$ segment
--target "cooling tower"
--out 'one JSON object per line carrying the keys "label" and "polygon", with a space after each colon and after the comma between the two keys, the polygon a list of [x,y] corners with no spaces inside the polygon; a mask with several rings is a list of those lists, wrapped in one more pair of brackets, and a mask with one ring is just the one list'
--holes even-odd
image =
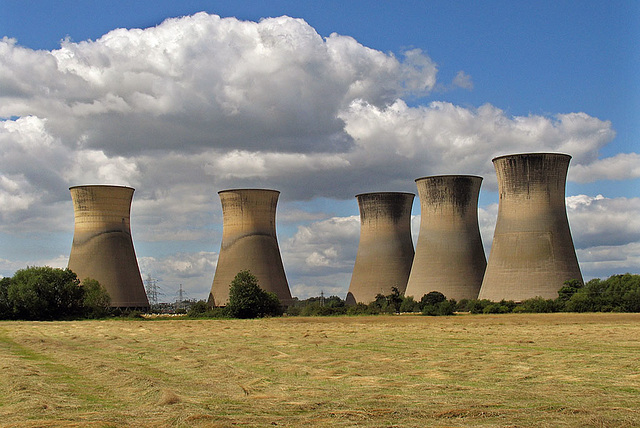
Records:
{"label": "cooling tower", "polygon": [[134,249],[130,227],[130,211],[134,188],[119,186],[93,185],[71,187],[70,191],[74,207],[75,223],[73,242],[69,259],[68,268],[75,272],[81,281],[89,277],[96,280],[105,287],[111,298],[111,306],[115,307],[146,310],[150,307],[142,281]]}
{"label": "cooling tower", "polygon": [[565,188],[566,176],[571,156],[564,154],[534,153],[502,156],[493,159],[499,186],[499,210],[489,259],[479,298],[497,301],[504,299],[518,301],[538,296],[549,299],[558,297],[558,291],[566,280],[575,279],[583,281],[577,260],[566,213],[565,200]]}
{"label": "cooling tower", "polygon": [[282,262],[276,235],[275,216],[278,197],[280,192],[274,190],[256,189],[233,189],[219,192],[223,215],[223,234],[220,252],[209,299],[210,304],[221,306],[228,302],[230,284],[238,272],[248,269],[258,280],[258,285],[266,291],[275,293],[283,305],[291,304],[292,299]]}
{"label": "cooling tower", "polygon": [[392,293],[392,288],[396,287],[400,293],[404,293],[409,275],[414,254],[414,250],[411,235],[411,210],[414,194],[409,193],[381,192],[357,195],[361,222],[361,228],[359,245],[348,294],[346,300],[348,304],[369,303],[375,300],[377,294],[388,295]]}
{"label": "cooling tower", "polygon": [[419,300],[426,294],[433,291],[439,291],[450,299],[475,299],[478,295],[486,265],[486,259],[479,230],[477,209],[478,199],[482,178],[477,176],[461,175],[443,175],[420,178],[416,180],[421,208],[421,219],[416,251],[405,295]]}

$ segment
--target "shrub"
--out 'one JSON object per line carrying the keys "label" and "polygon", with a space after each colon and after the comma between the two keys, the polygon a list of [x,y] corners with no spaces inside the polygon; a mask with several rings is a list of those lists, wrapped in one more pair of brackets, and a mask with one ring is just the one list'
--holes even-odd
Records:
{"label": "shrub", "polygon": [[300,316],[302,311],[303,307],[298,305],[290,305],[292,306],[288,306],[286,311],[285,314],[289,316]]}
{"label": "shrub", "polygon": [[640,312],[640,289],[635,289],[637,290],[632,290],[625,292],[622,298],[622,305],[623,311],[628,312]]}
{"label": "shrub", "polygon": [[595,303],[589,296],[583,293],[576,293],[565,303],[564,307],[564,311],[569,312],[595,312],[599,310],[600,306]]}
{"label": "shrub", "polygon": [[470,313],[475,314],[479,314],[484,313],[484,311],[485,307],[486,307],[492,303],[490,300],[486,299],[472,299],[467,302],[467,308]]}
{"label": "shrub", "polygon": [[400,312],[420,312],[420,303],[415,301],[412,296],[407,296],[409,297],[404,297],[400,306]]}
{"label": "shrub", "polygon": [[143,312],[139,310],[132,310],[128,311],[125,311],[123,314],[124,317],[134,319],[143,319]]}
{"label": "shrub", "polygon": [[397,287],[392,287],[392,293],[386,296],[386,298],[388,303],[388,307],[395,313],[400,313],[400,309],[403,299]]}
{"label": "shrub", "polygon": [[389,307],[388,299],[384,295],[379,293],[375,296],[375,300],[367,305],[366,314],[392,313],[394,308]]}
{"label": "shrub", "polygon": [[88,318],[102,318],[111,314],[111,299],[105,288],[96,280],[87,277],[81,284],[83,291],[83,301],[84,315]]}
{"label": "shrub", "polygon": [[557,298],[561,301],[564,302],[568,301],[571,297],[583,287],[583,283],[576,279],[572,279],[574,280],[569,280],[565,281],[563,285],[558,292],[559,297]]}
{"label": "shrub", "polygon": [[191,306],[187,312],[188,317],[199,317],[204,315],[209,309],[207,302],[203,300],[199,300]]}
{"label": "shrub", "polygon": [[231,317],[238,318],[253,318],[269,316],[277,316],[282,315],[283,311],[282,307],[276,295],[262,290],[258,285],[258,279],[248,271],[246,270],[238,273],[234,278],[230,286],[229,302],[226,307],[227,312]]}
{"label": "shrub", "polygon": [[324,306],[329,306],[327,307],[335,308],[346,307],[346,301],[337,296],[333,295],[328,297],[315,298],[317,299],[324,303]]}
{"label": "shrub", "polygon": [[513,307],[513,312],[520,313],[547,313],[556,312],[558,305],[555,300],[549,299],[545,299],[541,297],[537,297],[525,300],[518,305],[514,309]]}
{"label": "shrub", "polygon": [[456,306],[455,301],[444,300],[439,302],[435,304],[428,304],[423,307],[422,311],[422,315],[435,316],[454,315],[455,308]]}
{"label": "shrub", "polygon": [[0,281],[0,319],[8,319],[12,318],[13,312],[13,306],[10,301],[8,297],[8,290],[11,283],[11,278],[7,277],[3,277]]}
{"label": "shrub", "polygon": [[512,312],[516,305],[515,302],[503,300],[499,302],[492,302],[485,306],[482,313],[489,314],[499,314],[508,313]]}
{"label": "shrub", "polygon": [[399,313],[402,304],[403,298],[400,294],[397,287],[392,287],[392,292],[388,295],[384,295],[380,293],[375,296],[375,300],[369,304],[366,313],[369,314],[392,313]]}
{"label": "shrub", "polygon": [[461,299],[456,305],[456,311],[461,312],[469,312],[469,302],[473,301],[471,300],[473,299]]}
{"label": "shrub", "polygon": [[347,313],[348,308],[345,306],[338,306],[334,307],[328,306],[324,306],[318,303],[314,303],[306,306],[302,308],[300,315],[305,316],[321,316],[342,315]]}
{"label": "shrub", "polygon": [[356,305],[352,305],[347,307],[347,315],[360,315],[369,314],[369,305],[367,305],[363,303],[357,303]]}
{"label": "shrub", "polygon": [[199,300],[191,306],[187,312],[187,316],[193,318],[224,318],[228,317],[227,313],[227,309],[224,307],[210,307],[207,302],[203,300]]}
{"label": "shrub", "polygon": [[565,287],[560,288],[558,302],[563,303],[563,310],[570,312],[640,312],[640,275],[627,274],[621,275],[613,275],[606,280],[592,279],[582,286],[577,287],[573,284],[574,291],[566,288],[572,285],[565,283]]}
{"label": "shrub", "polygon": [[349,311],[344,300],[337,296],[333,295],[328,297],[323,296],[313,297],[303,300],[294,299],[294,302],[286,309],[286,314],[292,316],[296,316],[300,315],[305,316],[310,316],[333,315],[345,314]]}
{"label": "shrub", "polygon": [[436,291],[432,291],[422,296],[420,303],[423,308],[425,307],[423,306],[430,305],[436,305],[441,302],[446,301],[446,298],[444,294],[440,292]]}

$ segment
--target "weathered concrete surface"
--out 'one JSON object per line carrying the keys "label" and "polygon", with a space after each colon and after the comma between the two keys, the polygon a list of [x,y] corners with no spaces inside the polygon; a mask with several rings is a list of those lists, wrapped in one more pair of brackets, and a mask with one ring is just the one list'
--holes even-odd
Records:
{"label": "weathered concrete surface", "polygon": [[230,283],[239,271],[248,270],[259,279],[258,285],[264,290],[275,293],[283,305],[289,305],[292,300],[281,257],[276,235],[276,226],[275,222],[276,208],[279,192],[274,190],[258,189],[233,189],[219,192],[223,214],[223,234],[220,252],[208,303],[220,306],[228,304]]}
{"label": "weathered concrete surface", "polygon": [[479,297],[496,301],[504,299],[518,301],[539,296],[546,298],[556,298],[565,280],[575,279],[582,280],[566,214],[565,197],[566,176],[571,156],[565,154],[545,153],[504,155],[493,159],[499,186],[499,209],[490,256]]}
{"label": "weathered concrete surface", "polygon": [[149,303],[145,292],[136,257],[130,229],[130,211],[134,190],[130,187],[92,185],[70,187],[74,209],[75,221],[74,236],[68,266],[82,281],[88,277],[95,279],[105,287],[111,298],[112,307],[144,309],[149,308]]}
{"label": "weathered concrete surface", "polygon": [[486,265],[486,260],[479,230],[477,210],[479,192],[482,181],[482,177],[463,175],[445,175],[420,178],[416,180],[421,207],[421,221],[416,251],[405,295],[418,300],[431,291],[439,291],[448,298],[459,299],[475,299],[478,295]]}
{"label": "weathered concrete surface", "polygon": [[377,294],[389,295],[394,287],[404,294],[414,254],[414,250],[411,235],[411,208],[415,194],[408,193],[384,192],[356,195],[360,210],[361,228],[359,245],[355,264],[347,297],[347,304],[355,304],[361,302],[367,304],[375,300]]}

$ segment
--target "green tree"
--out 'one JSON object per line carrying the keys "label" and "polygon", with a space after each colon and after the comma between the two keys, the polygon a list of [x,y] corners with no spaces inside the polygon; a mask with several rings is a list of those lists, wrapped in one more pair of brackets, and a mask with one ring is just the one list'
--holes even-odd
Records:
{"label": "green tree", "polygon": [[187,315],[192,318],[228,318],[227,309],[223,307],[211,307],[208,302],[203,300],[199,300],[191,306],[187,312]]}
{"label": "green tree", "polygon": [[388,308],[389,307],[396,313],[400,313],[400,308],[402,304],[403,298],[400,293],[398,288],[396,287],[392,287],[392,293],[387,296],[386,296],[388,304]]}
{"label": "green tree", "polygon": [[375,296],[374,301],[369,303],[366,307],[365,313],[371,315],[383,313],[392,313],[394,309],[389,307],[389,302],[386,295],[379,293]]}
{"label": "green tree", "polygon": [[58,269],[45,266],[46,267],[29,267],[17,271],[13,277],[7,291],[8,298],[13,307],[12,311],[15,318],[33,320],[48,320],[77,317],[83,315],[83,289],[79,286],[79,282],[75,273],[68,269]]}
{"label": "green tree", "polygon": [[314,316],[337,315],[346,314],[348,310],[345,300],[333,295],[327,297],[323,296],[311,297],[304,300],[299,300],[295,299],[293,303],[287,308],[287,315],[296,316]]}
{"label": "green tree", "polygon": [[564,304],[564,311],[569,312],[595,312],[600,311],[600,305],[589,296],[585,293],[576,293]]}
{"label": "green tree", "polygon": [[440,292],[436,291],[432,291],[422,296],[421,301],[420,301],[422,306],[429,305],[436,305],[439,303],[447,300],[444,294]]}
{"label": "green tree", "polygon": [[507,300],[502,300],[499,302],[492,302],[486,306],[484,308],[482,312],[486,314],[498,314],[511,313],[516,306],[515,302],[510,300],[506,301]]}
{"label": "green tree", "polygon": [[83,299],[84,315],[89,318],[102,318],[108,316],[111,312],[111,299],[107,291],[96,279],[87,278],[82,281],[81,285],[83,290]]}
{"label": "green tree", "polygon": [[445,295],[442,293],[437,291],[433,291],[423,295],[419,303],[420,308],[423,315],[435,316],[448,315],[453,315],[456,308],[456,304],[455,300],[447,300]]}
{"label": "green tree", "polygon": [[513,309],[513,313],[548,313],[557,312],[558,304],[558,300],[549,299],[545,299],[541,297],[534,297],[536,298],[527,299],[516,305]]}
{"label": "green tree", "polygon": [[191,306],[187,312],[188,317],[199,317],[204,316],[209,309],[209,306],[206,301],[202,300],[200,300]]}
{"label": "green tree", "polygon": [[[592,279],[574,292],[569,299],[564,302],[564,310],[570,312],[640,312],[640,275],[635,275],[627,273],[622,275],[613,275],[605,280],[597,279]],[[562,294],[558,300],[562,300]]]}
{"label": "green tree", "polygon": [[490,300],[486,299],[472,299],[467,302],[467,308],[470,313],[475,314],[479,314],[483,313],[485,308],[492,303]]}
{"label": "green tree", "polygon": [[476,300],[477,299],[461,299],[460,301],[456,303],[456,311],[459,312],[469,312],[469,305],[471,301]]}
{"label": "green tree", "polygon": [[360,315],[369,314],[369,305],[363,304],[365,303],[360,302],[355,305],[351,305],[347,307],[347,312],[345,312],[349,315]]}
{"label": "green tree", "polygon": [[559,297],[557,298],[562,302],[566,302],[577,292],[583,287],[583,283],[576,279],[571,279],[573,280],[568,280],[563,283],[563,285],[558,292]]}
{"label": "green tree", "polygon": [[12,310],[13,306],[9,299],[8,294],[8,290],[11,283],[11,278],[7,277],[3,277],[0,281],[0,319],[11,319],[13,315]]}
{"label": "green tree", "polygon": [[439,316],[454,315],[456,305],[455,301],[451,300],[445,300],[439,302],[435,304],[429,304],[424,306],[422,310],[422,315],[435,316]]}
{"label": "green tree", "polygon": [[325,305],[325,307],[317,303],[313,303],[302,308],[300,315],[305,316],[321,316],[342,315],[347,313],[347,306],[338,306],[334,307]]}
{"label": "green tree", "polygon": [[277,316],[282,315],[283,311],[282,307],[277,297],[274,293],[267,292],[258,286],[258,279],[247,270],[239,272],[234,278],[230,285],[229,303],[226,308],[229,315],[234,318],[255,318],[269,316]]}
{"label": "green tree", "polygon": [[419,312],[420,310],[420,303],[415,301],[413,297],[411,296],[407,296],[403,298],[402,303],[400,307],[400,311],[403,312]]}

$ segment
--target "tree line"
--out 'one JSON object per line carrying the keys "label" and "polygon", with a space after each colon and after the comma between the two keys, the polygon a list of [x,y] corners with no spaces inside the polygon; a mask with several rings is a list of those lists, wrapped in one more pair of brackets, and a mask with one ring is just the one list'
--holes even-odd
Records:
{"label": "tree line", "polygon": [[[459,301],[448,298],[437,290],[426,294],[416,301],[412,296],[405,297],[394,287],[389,295],[378,294],[373,302],[366,304],[347,305],[346,301],[337,296],[322,297],[313,297],[303,300],[298,300],[288,307],[284,313],[289,316],[366,315],[403,313],[419,313],[430,316],[452,315],[463,312],[475,314],[525,313],[576,312],[640,312],[640,275],[628,274],[614,275],[605,280],[593,279],[584,284],[577,280],[566,281],[559,291],[557,299],[544,299],[540,297],[525,300],[521,302],[507,301],[494,302],[486,299],[463,299]],[[226,308],[207,308],[205,301],[193,307],[187,315],[194,317],[208,316],[219,317],[231,316],[232,312],[228,312]],[[243,305],[234,298],[234,287],[243,287],[243,281],[233,281],[229,306]],[[260,290],[255,277],[245,270],[244,279],[249,278],[256,290]],[[256,316],[276,316],[282,314],[282,308],[270,313],[252,314]],[[277,299],[273,294],[271,297],[273,308]]]}
{"label": "tree line", "polygon": [[[284,310],[276,295],[260,288],[256,277],[248,271],[240,271],[230,285],[229,303],[224,307],[211,307],[204,301],[199,301],[189,309],[187,316],[194,317],[235,318],[252,318],[287,315],[294,316],[366,315],[401,313],[419,313],[430,316],[447,315],[463,312],[475,314],[519,313],[582,312],[640,312],[640,275],[628,274],[614,275],[605,280],[593,279],[584,284],[577,280],[566,281],[559,291],[556,299],[533,298],[520,302],[507,301],[493,302],[488,300],[468,299],[457,301],[448,298],[438,291],[427,293],[418,300],[403,296],[396,287],[387,295],[378,294],[373,302],[366,304],[347,305],[339,296],[317,297],[295,301]],[[118,314],[118,309],[110,307],[110,298],[105,288],[94,279],[86,278],[81,282],[71,270],[46,267],[29,267],[16,271],[13,277],[0,278],[0,319],[23,320],[48,320],[90,318],[101,318]]]}

